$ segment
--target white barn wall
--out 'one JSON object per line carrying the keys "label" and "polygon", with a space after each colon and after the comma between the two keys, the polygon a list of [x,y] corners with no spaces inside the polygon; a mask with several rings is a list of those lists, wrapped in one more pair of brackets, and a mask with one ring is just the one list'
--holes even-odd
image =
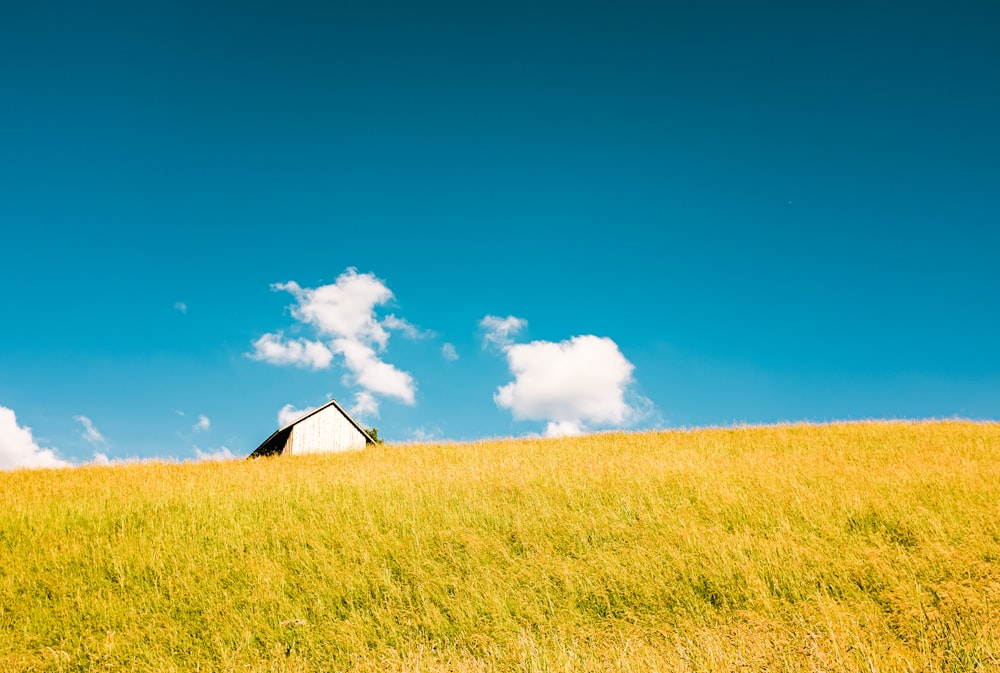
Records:
{"label": "white barn wall", "polygon": [[296,423],[292,429],[284,453],[295,455],[311,453],[344,451],[365,448],[367,440],[364,435],[345,417],[333,406],[318,412]]}

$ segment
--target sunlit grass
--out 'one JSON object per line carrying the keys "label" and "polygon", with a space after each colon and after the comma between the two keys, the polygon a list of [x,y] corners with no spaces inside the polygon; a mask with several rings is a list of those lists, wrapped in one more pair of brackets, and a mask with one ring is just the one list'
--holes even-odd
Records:
{"label": "sunlit grass", "polygon": [[1000,425],[956,422],[790,426],[601,435],[559,440],[513,440],[441,445],[388,445],[353,453],[197,464],[142,464],[0,473],[0,669],[7,671],[384,671],[739,671],[1000,671]]}

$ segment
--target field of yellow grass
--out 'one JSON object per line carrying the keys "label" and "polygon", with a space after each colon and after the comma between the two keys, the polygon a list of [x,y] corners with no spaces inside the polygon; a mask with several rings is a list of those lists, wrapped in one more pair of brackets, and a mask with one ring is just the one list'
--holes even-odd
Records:
{"label": "field of yellow grass", "polygon": [[1000,424],[957,422],[893,423],[784,426],[600,435],[558,440],[506,440],[461,444],[386,445],[355,453],[194,464],[148,464],[0,473],[0,671],[1000,671]]}

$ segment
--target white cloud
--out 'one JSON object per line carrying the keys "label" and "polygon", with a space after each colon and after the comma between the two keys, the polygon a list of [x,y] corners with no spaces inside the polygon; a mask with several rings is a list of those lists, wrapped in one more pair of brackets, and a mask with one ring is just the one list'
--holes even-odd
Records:
{"label": "white cloud", "polygon": [[582,434],[592,425],[609,426],[627,424],[637,417],[638,411],[626,402],[625,396],[632,379],[633,366],[623,355],[611,338],[583,335],[557,343],[544,341],[507,345],[504,350],[514,381],[499,388],[493,398],[498,407],[510,410],[516,420],[548,421],[545,434],[549,436]]}
{"label": "white cloud", "polygon": [[329,368],[334,354],[321,342],[304,339],[292,340],[285,340],[281,332],[276,334],[266,333],[254,343],[254,352],[249,354],[249,358],[277,365],[293,365],[305,367],[310,367],[315,370]]}
{"label": "white cloud", "polygon": [[286,404],[278,411],[278,426],[283,427],[297,420],[303,416],[315,410],[318,407],[309,407],[302,409],[296,409],[290,404]]}
{"label": "white cloud", "polygon": [[96,447],[104,448],[108,445],[107,441],[103,435],[99,432],[88,417],[80,415],[73,418],[84,426],[84,430],[81,435],[85,441]]}
{"label": "white cloud", "polygon": [[188,309],[186,303],[182,302],[176,302],[174,305],[174,309],[178,311],[183,314],[186,314]]}
{"label": "white cloud", "polygon": [[196,459],[198,461],[217,461],[230,460],[240,457],[224,446],[214,449],[209,449],[203,452],[199,447],[194,447]]}
{"label": "white cloud", "polygon": [[480,326],[485,332],[484,336],[483,347],[493,346],[502,349],[512,344],[514,339],[527,325],[526,320],[510,315],[505,318],[501,318],[497,316],[487,315],[480,322]]}
{"label": "white cloud", "polygon": [[58,458],[54,450],[40,447],[33,438],[31,427],[22,427],[17,424],[15,412],[8,408],[0,406],[0,469],[9,469],[23,467],[47,467],[51,468],[68,466],[69,463]]}
{"label": "white cloud", "polygon": [[449,343],[444,343],[441,349],[442,356],[446,361],[453,362],[459,359],[459,356],[453,344]]}
{"label": "white cloud", "polygon": [[206,431],[210,429],[211,423],[210,419],[202,414],[198,416],[198,422],[191,427],[194,432],[199,432]]}
{"label": "white cloud", "polygon": [[585,429],[578,421],[551,421],[547,423],[545,431],[543,433],[543,437],[554,437],[577,436],[585,433]]}
{"label": "white cloud", "polygon": [[81,465],[111,466],[159,462],[164,462],[165,459],[156,457],[142,458],[135,457],[115,458],[109,457],[106,453],[95,451],[92,460]]}
{"label": "white cloud", "polygon": [[388,314],[380,323],[386,328],[399,331],[408,338],[416,340],[416,339],[429,338],[435,336],[434,332],[430,330],[422,330],[408,321],[393,314]]}
{"label": "white cloud", "polygon": [[439,441],[442,435],[440,428],[430,428],[420,427],[410,432],[410,437],[412,441],[424,443]]}
{"label": "white cloud", "polygon": [[374,309],[391,301],[394,295],[382,281],[370,273],[362,274],[349,267],[334,283],[316,288],[304,288],[294,281],[271,285],[273,290],[290,292],[298,302],[291,307],[291,314],[299,322],[312,328],[319,340],[313,341],[306,339],[286,340],[281,333],[264,335],[254,343],[254,350],[248,357],[278,365],[297,364],[323,370],[331,365],[334,355],[340,355],[348,372],[347,383],[358,386],[368,393],[392,397],[408,404],[414,404],[416,386],[413,376],[384,361],[380,355],[385,351],[389,338],[388,329],[400,331],[409,338],[420,338],[433,335],[431,331],[422,331],[403,318],[390,314],[380,321]]}
{"label": "white cloud", "polygon": [[350,408],[349,413],[353,416],[360,418],[375,418],[379,417],[379,411],[380,407],[379,402],[372,394],[366,391],[361,391],[355,394],[355,404]]}
{"label": "white cloud", "polygon": [[379,359],[374,349],[369,345],[346,338],[334,341],[332,345],[335,352],[343,355],[345,365],[352,373],[355,382],[369,391],[397,398],[407,404],[414,404],[415,386],[412,376]]}
{"label": "white cloud", "polygon": [[315,289],[302,288],[294,281],[272,285],[272,289],[286,291],[292,294],[299,303],[292,308],[292,315],[299,321],[313,326],[323,335],[338,338],[345,338],[377,344],[384,347],[389,335],[375,317],[374,308],[388,302],[394,295],[374,274],[358,274],[356,269],[350,268],[338,277],[334,284],[322,286]]}

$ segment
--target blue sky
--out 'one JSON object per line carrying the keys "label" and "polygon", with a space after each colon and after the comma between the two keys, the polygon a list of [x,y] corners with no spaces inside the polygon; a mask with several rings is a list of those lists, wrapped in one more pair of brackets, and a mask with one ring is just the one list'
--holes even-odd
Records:
{"label": "blue sky", "polygon": [[701,2],[362,3],[292,2],[49,3],[4,6],[0,21],[0,240],[5,254],[0,270],[0,450],[5,466],[52,461],[247,454],[277,427],[279,411],[314,407],[333,395],[393,441],[804,420],[1000,416],[1000,270],[1000,129],[1000,9],[986,2],[705,3]]}

